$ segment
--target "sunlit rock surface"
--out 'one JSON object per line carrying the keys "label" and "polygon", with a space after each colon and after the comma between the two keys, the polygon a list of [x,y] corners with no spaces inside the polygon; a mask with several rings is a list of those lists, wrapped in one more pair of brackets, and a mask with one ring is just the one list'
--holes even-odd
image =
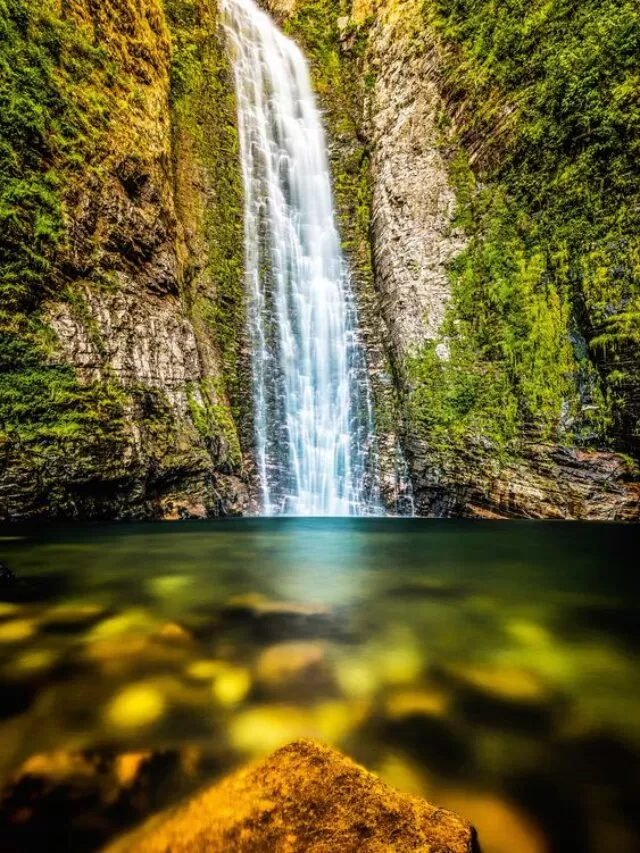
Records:
{"label": "sunlit rock surface", "polygon": [[374,853],[393,850],[421,850],[448,853],[470,853],[474,848],[474,832],[462,817],[418,798],[399,793],[336,751],[311,740],[301,740],[282,748],[273,755],[194,797],[182,807],[154,820],[137,832],[108,847],[108,853],[165,853],[189,853],[204,850],[216,852],[276,850],[291,853],[306,850]]}

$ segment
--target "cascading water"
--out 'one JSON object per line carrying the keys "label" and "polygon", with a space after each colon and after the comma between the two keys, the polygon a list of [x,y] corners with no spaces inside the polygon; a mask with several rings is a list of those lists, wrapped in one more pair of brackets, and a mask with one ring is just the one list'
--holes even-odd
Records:
{"label": "cascading water", "polygon": [[298,47],[281,33],[271,19],[250,0],[222,0],[223,18],[233,55],[245,196],[245,261],[252,354],[256,461],[261,483],[264,515],[360,515],[381,513],[373,463],[375,438],[367,370],[359,340],[352,292],[336,226],[324,134],[311,87],[306,61]]}

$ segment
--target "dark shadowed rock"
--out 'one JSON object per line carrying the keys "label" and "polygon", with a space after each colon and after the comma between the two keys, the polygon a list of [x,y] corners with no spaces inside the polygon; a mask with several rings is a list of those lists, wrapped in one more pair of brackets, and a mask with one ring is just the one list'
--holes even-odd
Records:
{"label": "dark shadowed rock", "polygon": [[122,839],[108,849],[108,853],[188,853],[205,850],[209,853],[240,851],[254,852],[274,850],[290,853],[309,850],[325,853],[379,853],[391,851],[419,850],[431,853],[473,853],[476,835],[468,822],[454,813],[437,807],[421,799],[398,792],[336,751],[311,740],[301,740],[284,747],[262,761],[236,773],[215,787],[207,789],[181,807],[155,819],[135,833]]}
{"label": "dark shadowed rock", "polygon": [[240,623],[251,631],[258,641],[273,641],[315,638],[326,638],[347,640],[353,637],[353,628],[345,611],[332,609],[322,604],[316,604],[269,600],[259,595],[250,595],[233,598],[229,601],[222,611],[223,620],[227,625]]}

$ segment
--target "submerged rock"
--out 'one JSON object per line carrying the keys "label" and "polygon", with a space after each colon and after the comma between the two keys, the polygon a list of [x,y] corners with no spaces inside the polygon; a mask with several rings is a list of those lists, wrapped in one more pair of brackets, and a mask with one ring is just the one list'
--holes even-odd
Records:
{"label": "submerged rock", "polygon": [[36,623],[32,620],[26,619],[17,619],[3,623],[0,627],[0,643],[6,644],[19,643],[29,639],[36,633],[37,627]]}
{"label": "submerged rock", "polygon": [[157,722],[165,712],[166,700],[162,693],[154,687],[146,684],[141,684],[130,686],[119,692],[107,707],[105,716],[108,723],[118,729],[135,729],[149,726]]}
{"label": "submerged rock", "polygon": [[256,675],[260,686],[265,692],[280,695],[306,693],[331,692],[334,685],[328,665],[323,644],[309,641],[295,641],[270,646],[261,653],[256,664]]}
{"label": "submerged rock", "polygon": [[101,621],[105,615],[105,608],[99,605],[91,604],[62,604],[51,608],[45,612],[42,622],[45,630],[49,633],[71,633],[89,628]]}
{"label": "submerged rock", "polygon": [[452,665],[446,669],[446,677],[462,688],[498,701],[511,703],[540,705],[550,700],[551,692],[545,682],[532,672],[517,667],[496,665]]}
{"label": "submerged rock", "polygon": [[531,670],[515,666],[494,664],[449,665],[441,672],[445,681],[457,690],[458,703],[466,717],[471,720],[500,727],[508,725],[528,730],[546,729],[551,725],[558,709],[557,695],[547,682]]}
{"label": "submerged rock", "polygon": [[533,823],[525,813],[515,805],[495,794],[453,789],[442,791],[446,802],[450,808],[460,809],[476,823],[479,841],[483,849],[492,853],[550,853],[541,829]]}
{"label": "submerged rock", "polygon": [[467,590],[457,584],[449,583],[441,579],[429,578],[415,578],[390,587],[386,592],[386,596],[397,598],[452,600],[464,599],[468,594]]}
{"label": "submerged rock", "polygon": [[268,600],[260,595],[250,595],[231,598],[221,613],[226,622],[240,622],[250,630],[257,639],[274,641],[313,638],[345,639],[351,636],[351,631],[345,616],[322,604]]}
{"label": "submerged rock", "polygon": [[462,817],[418,798],[401,794],[336,751],[312,740],[301,740],[284,747],[271,756],[195,796],[183,806],[160,817],[109,847],[107,853],[160,853],[223,852],[276,850],[288,853],[307,850],[370,853],[407,850],[418,850],[445,853],[471,853],[474,848],[474,830]]}
{"label": "submerged rock", "polygon": [[285,704],[270,703],[251,707],[235,716],[230,725],[229,733],[231,744],[239,752],[252,757],[264,755],[283,746],[294,738],[320,736],[315,717],[311,709]]}
{"label": "submerged rock", "polygon": [[446,717],[450,706],[450,696],[442,689],[435,687],[420,687],[419,689],[398,691],[391,694],[387,697],[384,706],[385,716],[391,720],[399,720],[412,716],[418,716],[422,715],[441,718]]}
{"label": "submerged rock", "polygon": [[216,701],[221,705],[225,707],[230,707],[240,704],[248,695],[251,689],[252,683],[251,676],[248,670],[239,666],[227,665],[214,680],[212,688],[213,695]]}

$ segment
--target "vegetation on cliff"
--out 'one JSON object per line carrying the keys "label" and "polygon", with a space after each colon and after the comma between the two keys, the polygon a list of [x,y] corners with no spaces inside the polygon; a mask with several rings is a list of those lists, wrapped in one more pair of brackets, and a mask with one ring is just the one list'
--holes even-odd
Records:
{"label": "vegetation on cliff", "polygon": [[[242,210],[231,78],[213,4],[188,0],[59,4],[56,0],[1,0],[0,5],[0,361],[0,447],[5,482],[0,515],[34,511],[50,514],[118,513],[131,502],[143,513],[165,494],[190,494],[189,501],[212,508],[211,469],[237,474],[241,461],[238,437],[228,403],[228,389],[235,381],[243,301],[238,297],[242,260]],[[182,333],[197,350],[178,366],[155,364],[154,347],[179,346]],[[66,343],[52,327],[59,316],[71,331]],[[184,388],[169,386],[185,370]],[[131,298],[139,316],[126,318]],[[148,345],[131,343],[131,335],[148,339]]]}
{"label": "vegetation on cliff", "polygon": [[71,367],[51,361],[52,338],[38,311],[44,299],[62,295],[66,281],[59,261],[69,241],[64,197],[70,184],[78,181],[98,156],[104,140],[118,66],[96,42],[90,29],[57,14],[57,4],[46,0],[0,0],[0,252],[0,441],[22,441],[43,452],[45,444],[88,431],[96,432],[108,422],[112,434],[116,432],[122,397],[110,383],[80,386]]}
{"label": "vegetation on cliff", "polygon": [[487,436],[495,448],[516,449],[522,438],[614,447],[636,453],[639,445],[640,321],[640,168],[640,19],[634,2],[512,0],[498,5],[490,0],[427,0],[423,6],[425,25],[434,29],[438,43],[440,84],[447,108],[442,120],[461,142],[451,168],[458,195],[457,224],[464,227],[469,244],[452,265],[453,302],[444,331],[449,358],[438,358],[433,344],[411,365],[413,422],[435,447],[454,449],[471,436]]}
{"label": "vegetation on cliff", "polygon": [[[184,274],[190,285],[190,309],[219,353],[223,373],[209,389],[206,384],[200,389],[206,402],[206,411],[191,402],[192,417],[204,436],[221,428],[229,444],[234,464],[239,464],[241,456],[237,424],[248,434],[250,426],[250,395],[246,394],[248,366],[242,352],[245,339],[245,301],[243,271],[243,194],[233,74],[214,4],[190,0],[164,0],[173,44],[171,64],[171,93],[178,214],[183,221],[194,220],[203,240],[202,245],[192,247],[192,261]],[[205,184],[204,192],[194,192],[193,179],[199,171]],[[225,404],[228,397],[232,402],[232,410]]]}

